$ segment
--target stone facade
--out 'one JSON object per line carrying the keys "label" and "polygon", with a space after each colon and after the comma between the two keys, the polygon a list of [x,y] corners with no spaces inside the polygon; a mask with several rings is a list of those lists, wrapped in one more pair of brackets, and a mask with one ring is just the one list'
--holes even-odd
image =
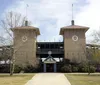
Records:
{"label": "stone facade", "polygon": [[[30,64],[34,66],[38,63],[38,61],[36,55],[36,40],[38,35],[40,35],[39,29],[35,27],[28,26],[24,26],[22,27],[18,27],[11,29],[13,31],[14,35],[14,53],[13,57],[15,61],[15,64],[18,65],[27,66],[25,65]],[[90,28],[82,26],[74,25],[74,21],[72,25],[61,28],[60,33],[60,35],[63,35],[64,43],[64,57],[65,59],[69,59],[70,61],[79,63],[85,60],[86,60],[86,44],[85,35],[86,31]]]}
{"label": "stone facade", "polygon": [[85,33],[88,29],[88,27],[86,27],[75,25],[72,25],[68,26],[61,28],[60,34],[63,35],[64,43],[64,57],[65,59],[69,59],[71,62],[75,62],[79,63],[85,60],[86,60],[86,44]]}
{"label": "stone facade", "polygon": [[28,64],[33,65],[33,66],[37,63],[36,52],[36,41],[37,35],[41,34],[39,33],[39,29],[34,27],[27,26],[25,27],[13,28],[12,30],[14,34],[14,53],[13,57],[15,61],[15,64],[18,65],[22,65],[23,67],[27,65]]}
{"label": "stone facade", "polygon": [[[85,53],[86,51],[85,46],[86,48],[85,41],[84,30],[77,30],[79,31],[75,30],[69,30],[65,32],[64,33],[64,46],[65,54],[65,58],[67,58],[71,60],[72,61],[80,62],[81,60],[85,60],[86,58]],[[78,36],[78,40],[76,41],[75,41],[71,38],[75,35]],[[69,34],[71,35],[68,35]]]}

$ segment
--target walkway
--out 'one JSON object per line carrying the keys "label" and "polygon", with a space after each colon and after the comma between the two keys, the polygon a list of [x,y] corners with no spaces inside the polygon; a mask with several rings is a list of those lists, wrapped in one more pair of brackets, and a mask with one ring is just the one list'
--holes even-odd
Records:
{"label": "walkway", "polygon": [[72,85],[70,83],[63,73],[38,73],[40,74],[36,74],[32,79],[28,81],[25,85]]}

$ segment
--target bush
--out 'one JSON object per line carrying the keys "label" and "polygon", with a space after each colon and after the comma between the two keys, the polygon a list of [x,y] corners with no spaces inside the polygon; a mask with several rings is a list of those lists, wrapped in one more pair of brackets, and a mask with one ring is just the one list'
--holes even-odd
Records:
{"label": "bush", "polygon": [[1,63],[0,68],[0,73],[9,73],[10,71],[10,65],[8,64],[9,65],[5,64],[2,65]]}
{"label": "bush", "polygon": [[78,68],[79,66],[79,70],[77,71],[82,72],[88,72],[92,73],[96,71],[96,68],[92,65],[88,64],[90,63],[84,62],[80,64],[79,64]]}
{"label": "bush", "polygon": [[78,72],[78,70],[79,68],[75,66],[72,67],[72,72]]}
{"label": "bush", "polygon": [[14,73],[18,73],[22,71],[22,67],[20,67],[17,65],[15,65],[14,69]]}
{"label": "bush", "polygon": [[72,72],[71,65],[64,65],[61,69],[62,72]]}
{"label": "bush", "polygon": [[95,67],[96,65],[96,71],[99,72],[100,72],[100,64],[96,64]]}
{"label": "bush", "polygon": [[37,68],[32,66],[33,65],[28,65],[24,68],[24,72],[29,73],[37,72]]}
{"label": "bush", "polygon": [[83,72],[88,72],[88,67],[82,67],[81,70]]}
{"label": "bush", "polygon": [[80,69],[77,71],[82,72],[88,72],[88,63],[84,62],[83,62],[81,63],[80,63],[78,67]]}
{"label": "bush", "polygon": [[96,69],[94,66],[90,66],[88,72],[93,73],[97,70]]}

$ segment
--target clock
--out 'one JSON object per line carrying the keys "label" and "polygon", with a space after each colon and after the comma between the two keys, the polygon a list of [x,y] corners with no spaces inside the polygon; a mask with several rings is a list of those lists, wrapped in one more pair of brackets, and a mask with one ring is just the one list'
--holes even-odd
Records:
{"label": "clock", "polygon": [[73,37],[72,35],[72,40],[74,41],[78,41],[78,36],[74,35]]}
{"label": "clock", "polygon": [[25,42],[27,41],[27,36],[22,36],[22,41]]}
{"label": "clock", "polygon": [[48,55],[51,55],[52,53],[52,51],[48,51]]}

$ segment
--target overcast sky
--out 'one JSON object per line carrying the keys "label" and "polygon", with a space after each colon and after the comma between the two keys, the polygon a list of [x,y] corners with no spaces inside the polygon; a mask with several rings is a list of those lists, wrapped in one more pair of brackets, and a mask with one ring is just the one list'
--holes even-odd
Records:
{"label": "overcast sky", "polygon": [[[66,26],[70,25],[72,17],[72,4],[74,4],[74,16],[75,24],[78,25],[86,26],[90,27],[90,28],[86,34],[86,38],[88,42],[91,38],[91,31],[100,29],[100,0],[0,0],[0,18],[2,18],[4,13],[7,12],[14,11],[20,13],[25,16],[26,14],[26,6],[28,3],[27,14],[28,20],[32,21],[32,25],[39,28],[41,33],[42,34],[38,37],[38,41],[57,41],[62,40],[62,37],[60,36],[59,35],[60,28]],[[0,28],[0,35],[4,36],[6,37],[4,32],[2,28]]]}

